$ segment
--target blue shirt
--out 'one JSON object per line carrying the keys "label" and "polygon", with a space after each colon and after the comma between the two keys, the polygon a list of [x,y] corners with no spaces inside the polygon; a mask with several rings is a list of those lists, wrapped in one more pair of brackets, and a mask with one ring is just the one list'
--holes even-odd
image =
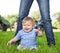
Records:
{"label": "blue shirt", "polygon": [[20,45],[24,47],[30,47],[37,46],[36,37],[36,33],[33,28],[30,32],[26,32],[22,29],[23,30],[20,30],[16,36],[16,37],[19,41],[21,39]]}

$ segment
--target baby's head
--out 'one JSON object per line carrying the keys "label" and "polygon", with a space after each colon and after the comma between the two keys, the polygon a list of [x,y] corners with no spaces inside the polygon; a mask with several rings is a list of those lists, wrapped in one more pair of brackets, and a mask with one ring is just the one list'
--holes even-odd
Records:
{"label": "baby's head", "polygon": [[31,17],[25,17],[22,22],[22,27],[25,32],[27,32],[31,31],[33,27],[35,22],[34,21]]}

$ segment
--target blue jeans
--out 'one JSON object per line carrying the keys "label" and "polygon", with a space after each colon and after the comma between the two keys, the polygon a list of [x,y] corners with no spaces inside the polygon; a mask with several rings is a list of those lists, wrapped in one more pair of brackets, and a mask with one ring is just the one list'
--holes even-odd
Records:
{"label": "blue jeans", "polygon": [[[39,8],[41,15],[41,19],[42,19],[44,24],[43,27],[44,28],[47,39],[47,41],[48,45],[53,44],[55,44],[54,36],[53,32],[52,27],[50,16],[50,11],[49,4],[49,0],[36,0],[39,6]],[[28,17],[29,11],[34,0],[21,0],[20,5],[19,13],[18,22],[17,30],[15,35],[16,35],[18,31],[22,29],[22,21],[27,15]]]}

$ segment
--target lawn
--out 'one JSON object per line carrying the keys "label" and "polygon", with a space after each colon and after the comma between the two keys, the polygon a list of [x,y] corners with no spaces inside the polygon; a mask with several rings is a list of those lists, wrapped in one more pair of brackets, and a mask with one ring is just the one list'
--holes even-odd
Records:
{"label": "lawn", "polygon": [[41,37],[37,37],[38,47],[39,48],[35,51],[30,51],[29,49],[23,50],[22,49],[18,51],[17,52],[16,47],[19,45],[15,44],[11,45],[12,46],[7,46],[8,39],[9,41],[12,37],[13,39],[14,33],[15,32],[0,32],[0,53],[60,53],[60,32],[54,32],[54,33],[56,44],[55,46],[48,47],[47,44],[46,37],[44,33],[43,32],[43,36]]}

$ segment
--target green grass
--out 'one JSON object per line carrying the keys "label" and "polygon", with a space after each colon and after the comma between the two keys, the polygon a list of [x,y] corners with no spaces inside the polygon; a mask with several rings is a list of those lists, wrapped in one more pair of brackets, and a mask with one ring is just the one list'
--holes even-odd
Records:
{"label": "green grass", "polygon": [[12,46],[7,46],[8,39],[9,41],[12,37],[13,39],[14,33],[15,32],[0,32],[0,53],[60,53],[60,32],[54,32],[54,33],[56,44],[55,46],[48,47],[47,44],[46,37],[44,33],[42,37],[37,37],[38,47],[39,48],[35,51],[33,51],[27,50],[29,49],[17,51],[16,48],[18,45],[16,44],[10,45]]}

